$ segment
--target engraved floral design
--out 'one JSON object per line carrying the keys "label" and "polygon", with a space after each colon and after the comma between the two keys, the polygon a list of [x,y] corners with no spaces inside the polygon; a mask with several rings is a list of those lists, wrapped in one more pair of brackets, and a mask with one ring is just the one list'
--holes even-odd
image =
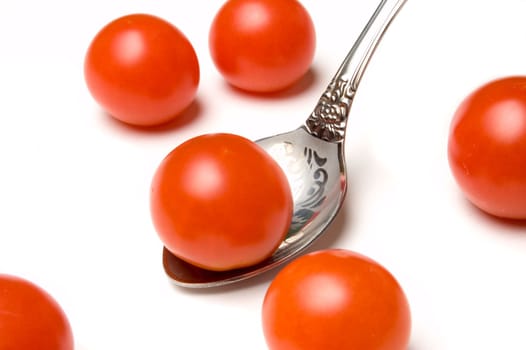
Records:
{"label": "engraved floral design", "polygon": [[342,141],[344,137],[347,119],[355,92],[352,88],[348,80],[340,78],[332,81],[324,92],[314,110],[306,122],[307,127],[312,134],[324,140],[331,142],[335,142]]}
{"label": "engraved floral design", "polygon": [[306,191],[306,195],[296,204],[289,235],[296,233],[304,227],[306,223],[312,220],[318,213],[317,208],[326,200],[325,190],[328,179],[328,175],[327,170],[323,168],[327,161],[327,159],[320,156],[315,150],[305,147],[304,150],[304,155],[309,168],[312,172],[313,180],[311,187]]}

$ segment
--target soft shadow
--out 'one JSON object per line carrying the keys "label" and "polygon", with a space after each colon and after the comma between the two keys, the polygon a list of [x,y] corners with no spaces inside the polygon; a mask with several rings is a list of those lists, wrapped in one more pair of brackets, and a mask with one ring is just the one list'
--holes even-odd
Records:
{"label": "soft shadow", "polygon": [[241,89],[225,82],[228,89],[237,94],[246,97],[261,99],[285,99],[300,95],[306,91],[318,81],[318,77],[319,75],[314,67],[311,67],[300,79],[291,85],[283,89],[275,92],[254,92]]}
{"label": "soft shadow", "polygon": [[203,114],[202,109],[203,111],[202,103],[196,98],[189,106],[178,115],[171,120],[163,124],[152,126],[140,126],[128,124],[116,119],[106,112],[103,112],[106,121],[110,127],[115,128],[129,132],[137,133],[152,134],[167,133],[182,128],[198,119]]}
{"label": "soft shadow", "polygon": [[504,228],[513,232],[526,235],[526,219],[512,219],[494,216],[482,210],[476,206],[467,199],[463,198],[469,211],[473,213],[477,218],[486,222],[486,223],[496,225],[502,228]]}

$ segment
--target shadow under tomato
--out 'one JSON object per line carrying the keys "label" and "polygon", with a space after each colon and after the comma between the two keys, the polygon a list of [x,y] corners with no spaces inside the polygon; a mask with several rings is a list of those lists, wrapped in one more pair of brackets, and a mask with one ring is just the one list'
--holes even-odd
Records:
{"label": "shadow under tomato", "polygon": [[526,219],[514,219],[499,217],[490,214],[484,211],[476,206],[468,200],[464,198],[466,205],[470,211],[476,216],[487,223],[496,225],[506,229],[510,230],[515,233],[522,234],[526,235]]}
{"label": "shadow under tomato", "polygon": [[247,97],[257,98],[262,99],[284,99],[289,98],[300,95],[306,91],[317,82],[318,78],[318,74],[313,66],[312,66],[302,77],[291,85],[281,90],[274,92],[254,92],[242,89],[230,84],[226,82],[224,83],[229,89],[237,94]]}
{"label": "shadow under tomato", "polygon": [[196,98],[186,109],[169,121],[160,125],[148,126],[141,126],[129,124],[116,119],[106,112],[103,112],[105,117],[112,127],[115,127],[132,132],[152,134],[163,133],[167,133],[183,127],[197,120],[202,114],[202,103]]}

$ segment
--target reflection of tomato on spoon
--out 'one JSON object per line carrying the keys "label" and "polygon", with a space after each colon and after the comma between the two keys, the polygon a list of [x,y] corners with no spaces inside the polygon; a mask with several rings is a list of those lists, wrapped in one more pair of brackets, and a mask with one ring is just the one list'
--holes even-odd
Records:
{"label": "reflection of tomato on spoon", "polygon": [[57,302],[45,291],[31,282],[15,276],[0,274],[0,349],[19,350],[74,350],[74,344],[72,331],[67,317]]}

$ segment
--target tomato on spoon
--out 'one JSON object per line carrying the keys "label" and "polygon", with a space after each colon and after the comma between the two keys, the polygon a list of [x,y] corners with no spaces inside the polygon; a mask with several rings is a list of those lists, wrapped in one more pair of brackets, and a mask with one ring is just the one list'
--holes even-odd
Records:
{"label": "tomato on spoon", "polygon": [[163,159],[154,176],[151,189],[151,210],[154,226],[166,248],[173,254],[191,264],[208,270],[221,271],[254,265],[268,257],[278,248],[288,231],[292,216],[293,204],[292,195],[287,178],[276,161],[254,142],[234,134],[206,134],[188,140],[177,147]]}

